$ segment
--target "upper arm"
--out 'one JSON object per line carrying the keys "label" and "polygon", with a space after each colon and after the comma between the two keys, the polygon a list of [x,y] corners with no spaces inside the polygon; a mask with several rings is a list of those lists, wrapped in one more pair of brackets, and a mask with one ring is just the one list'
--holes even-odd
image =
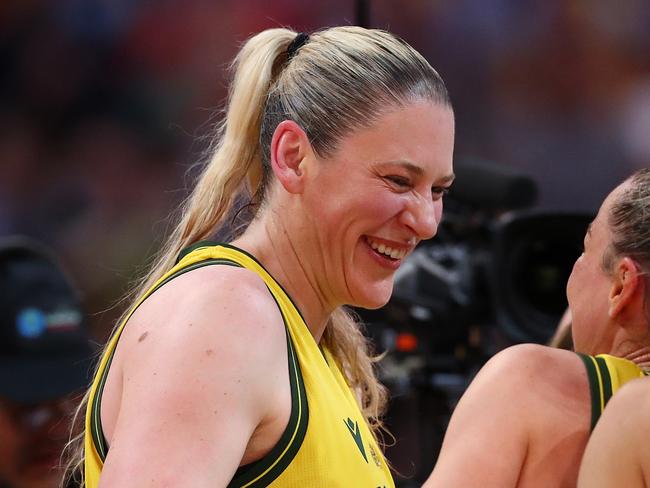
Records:
{"label": "upper arm", "polygon": [[443,487],[447,488],[472,486],[499,487],[515,486],[527,451],[529,432],[526,419],[531,414],[527,395],[522,395],[522,388],[529,384],[534,372],[529,361],[522,361],[522,351],[520,347],[506,349],[493,357],[481,370],[462,397],[452,415],[434,471],[425,486],[432,488]]}
{"label": "upper arm", "polygon": [[579,488],[593,488],[617,486],[624,486],[628,488],[646,488],[644,472],[650,475],[650,468],[648,460],[647,441],[650,430],[650,420],[647,409],[650,404],[650,379],[633,380],[626,385],[610,400],[596,426],[588,443],[581,465],[578,483]]}
{"label": "upper arm", "polygon": [[283,323],[277,307],[265,287],[254,281],[244,269],[200,269],[179,277],[160,289],[145,302],[125,331],[130,333],[121,362],[122,394],[117,421],[110,440],[110,448],[102,473],[101,486],[193,486],[226,486],[239,465],[251,435],[266,416],[278,383],[286,378],[286,340]]}

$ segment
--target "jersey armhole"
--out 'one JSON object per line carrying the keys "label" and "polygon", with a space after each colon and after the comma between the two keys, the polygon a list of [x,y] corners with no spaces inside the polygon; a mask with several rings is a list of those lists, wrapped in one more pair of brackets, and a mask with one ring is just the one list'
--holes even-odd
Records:
{"label": "jersey armhole", "polygon": [[246,465],[239,467],[227,488],[260,488],[268,486],[274,480],[281,475],[297,454],[305,437],[308,425],[309,413],[308,403],[300,365],[283,311],[271,289],[267,287],[280,311],[284,323],[287,342],[287,351],[291,398],[291,414],[286,427],[281,437],[271,451],[262,458]]}
{"label": "jersey armhole", "polygon": [[89,400],[91,403],[90,415],[91,437],[96,451],[102,463],[104,463],[108,453],[109,447],[102,428],[101,421],[101,401],[105,385],[113,358],[121,335],[129,319],[142,303],[156,291],[173,279],[195,269],[205,266],[212,265],[228,265],[238,267],[242,267],[241,265],[233,261],[226,259],[208,259],[188,266],[179,270],[167,277],[146,293],[144,297],[128,314],[124,321],[124,326],[120,328],[113,347],[109,353],[109,357],[104,368],[99,373],[99,377],[95,393]]}

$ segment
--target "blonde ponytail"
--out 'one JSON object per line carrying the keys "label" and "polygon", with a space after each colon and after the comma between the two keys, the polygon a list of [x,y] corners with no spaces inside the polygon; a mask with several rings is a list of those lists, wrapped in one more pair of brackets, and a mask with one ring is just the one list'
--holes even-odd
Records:
{"label": "blonde ponytail", "polygon": [[226,115],[217,131],[216,144],[213,155],[204,168],[192,192],[182,207],[180,220],[167,244],[159,253],[159,259],[148,276],[141,284],[134,295],[138,295],[146,290],[171,267],[180,251],[191,244],[214,235],[225,222],[225,216],[231,212],[239,196],[252,197],[261,189],[263,172],[260,154],[259,135],[265,99],[278,71],[278,67],[283,61],[287,46],[296,34],[288,29],[272,29],[259,34],[248,41],[235,59],[231,68],[235,74],[229,94]]}
{"label": "blonde ponytail", "polygon": [[[297,35],[289,29],[270,29],[254,36],[245,43],[233,64],[235,75],[231,86],[226,115],[218,130],[213,156],[206,164],[191,194],[181,207],[180,220],[166,244],[160,251],[150,273],[140,281],[127,298],[134,301],[170,268],[182,249],[221,230],[236,203],[246,199],[262,206],[270,177],[270,147],[273,134],[278,124],[284,120],[293,120],[303,128],[315,152],[323,158],[334,153],[343,138],[358,129],[369,126],[388,110],[415,100],[425,100],[450,107],[450,101],[442,79],[423,57],[401,39],[384,31],[349,26],[328,29],[311,34],[288,58],[287,48]],[[360,406],[375,437],[381,427],[381,418],[386,402],[386,393],[373,372],[374,359],[357,322],[343,307],[333,312],[322,339],[323,343],[332,353],[358,397]],[[67,471],[69,477],[80,471],[83,463],[83,432],[69,443],[70,460]],[[85,411],[89,396],[87,393],[77,412],[78,417]]]}
{"label": "blonde ponytail", "polygon": [[[229,94],[226,115],[217,132],[213,155],[204,167],[192,192],[180,208],[180,219],[166,243],[159,251],[150,272],[139,281],[123,300],[132,303],[147,290],[169,269],[173,266],[180,251],[191,244],[211,236],[225,223],[225,218],[232,210],[234,204],[241,195],[254,195],[260,188],[263,173],[260,159],[259,136],[264,101],[280,65],[286,60],[286,48],[296,34],[288,29],[272,29],[261,33],[247,41],[231,66],[235,73]],[[72,480],[80,486],[84,486],[83,473],[84,451],[84,434],[83,430],[72,436],[64,451],[66,469],[62,487]],[[90,394],[89,390],[84,396],[74,415],[73,425],[80,425],[86,410]],[[125,318],[126,310],[115,327]]]}

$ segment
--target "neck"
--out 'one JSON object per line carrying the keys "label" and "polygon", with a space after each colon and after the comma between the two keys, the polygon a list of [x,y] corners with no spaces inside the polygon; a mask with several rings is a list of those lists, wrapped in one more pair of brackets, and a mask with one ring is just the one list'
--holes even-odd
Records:
{"label": "neck", "polygon": [[[609,348],[608,353],[614,356],[630,360],[636,364],[641,368],[645,370],[650,370],[650,336],[646,333],[640,333],[640,328],[625,328],[619,327],[619,334],[614,338],[611,349]],[[646,325],[643,329],[647,329]]]}
{"label": "neck", "polygon": [[650,346],[646,345],[635,349],[628,353],[621,357],[623,357],[631,361],[638,365],[642,369],[646,370],[650,370]]}
{"label": "neck", "polygon": [[317,278],[319,274],[313,267],[312,260],[303,258],[312,254],[301,252],[296,243],[297,239],[291,239],[295,234],[289,231],[276,219],[262,217],[253,221],[247,229],[233,244],[251,253],[286,291],[299,309],[314,339],[319,343],[332,312],[339,306],[330,303],[324,290],[320,287]]}

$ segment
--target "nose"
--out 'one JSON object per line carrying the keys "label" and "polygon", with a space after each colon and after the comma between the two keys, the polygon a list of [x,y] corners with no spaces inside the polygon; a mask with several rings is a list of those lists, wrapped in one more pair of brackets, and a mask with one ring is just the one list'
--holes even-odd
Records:
{"label": "nose", "polygon": [[413,199],[402,213],[401,216],[402,223],[411,229],[421,241],[431,238],[436,235],[442,212],[442,199],[434,199],[430,194],[428,197],[419,195],[418,197]]}

